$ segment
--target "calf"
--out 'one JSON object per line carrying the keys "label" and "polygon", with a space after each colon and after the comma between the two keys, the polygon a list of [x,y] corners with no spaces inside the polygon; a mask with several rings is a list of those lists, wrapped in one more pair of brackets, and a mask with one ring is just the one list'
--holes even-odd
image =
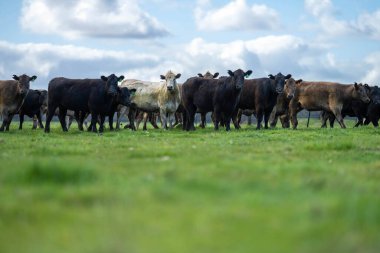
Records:
{"label": "calf", "polygon": [[226,126],[226,130],[230,131],[230,122],[239,100],[244,84],[244,77],[248,77],[253,71],[249,70],[246,72],[240,69],[233,72],[230,70],[228,71],[229,77],[218,79],[209,79],[197,77],[190,78],[182,85],[182,103],[184,107],[184,114],[185,130],[189,131],[191,130],[195,130],[194,121],[195,113],[198,112],[202,113],[213,112],[215,117],[214,126],[215,130],[219,130],[219,123],[223,120]]}
{"label": "calf", "polygon": [[[24,119],[24,115],[28,115],[27,116],[34,119],[36,117],[38,121],[38,124],[40,128],[44,128],[43,124],[42,123],[42,115],[47,106],[47,91],[45,90],[29,90],[29,91],[19,111],[20,124],[19,127],[20,131],[22,128]],[[33,128],[35,130],[37,126],[34,121]]]}
{"label": "calf", "polygon": [[357,99],[369,104],[370,100],[364,87],[357,84],[349,85],[345,85],[337,83],[327,82],[307,82],[303,81],[296,84],[296,90],[294,96],[289,103],[290,117],[292,123],[293,129],[296,129],[298,124],[297,114],[300,110],[305,109],[311,111],[319,111],[321,110],[333,113],[342,128],[346,128],[343,120],[342,113],[343,105],[350,103],[351,100]]}
{"label": "calf", "polygon": [[161,82],[149,82],[133,80],[126,80],[120,85],[123,87],[127,87],[131,89],[136,89],[135,95],[131,98],[131,105],[128,116],[133,131],[137,129],[134,122],[137,111],[150,112],[159,112],[160,114],[162,128],[167,129],[167,122],[169,118],[170,128],[172,128],[172,117],[177,110],[181,100],[179,88],[177,84],[177,79],[180,78],[181,74],[174,74],[172,71],[168,71],[166,75],[161,75],[160,78],[165,81]]}
{"label": "calf", "polygon": [[97,133],[96,124],[99,115],[100,117],[100,126],[99,131],[103,133],[104,127],[104,123],[105,117],[112,107],[113,106],[118,94],[118,82],[123,80],[124,76],[117,77],[117,76],[113,74],[107,77],[103,76],[99,79],[78,79],[56,78],[50,81],[48,91],[48,110],[45,129],[45,132],[49,132],[51,120],[57,107],[59,108],[59,118],[61,125],[63,131],[68,131],[65,120],[67,110],[72,110],[76,112],[81,112],[80,123],[82,125],[85,113],[91,113],[92,117],[92,131]]}
{"label": "calf", "polygon": [[0,81],[0,115],[2,116],[3,120],[2,124],[0,128],[0,132],[5,130],[8,131],[14,114],[18,113],[29,91],[30,82],[35,80],[38,77],[34,76],[30,77],[24,74],[20,76],[13,75],[14,80],[10,80]]}

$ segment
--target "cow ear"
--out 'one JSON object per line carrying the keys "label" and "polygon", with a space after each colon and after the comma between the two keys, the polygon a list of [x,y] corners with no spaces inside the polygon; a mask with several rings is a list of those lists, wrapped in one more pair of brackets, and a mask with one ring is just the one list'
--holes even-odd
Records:
{"label": "cow ear", "polygon": [[37,76],[33,75],[34,76],[30,77],[30,81],[32,82],[36,80],[37,78]]}
{"label": "cow ear", "polygon": [[181,76],[181,74],[179,72],[175,77],[175,79],[179,79]]}
{"label": "cow ear", "polygon": [[135,95],[136,91],[137,91],[134,87],[133,89],[129,89],[129,91],[131,95]]}
{"label": "cow ear", "polygon": [[123,81],[125,77],[122,75],[119,77],[118,77],[117,81],[118,79],[118,83],[119,82]]}
{"label": "cow ear", "polygon": [[289,74],[285,77],[285,79],[289,79],[293,76],[290,74]]}
{"label": "cow ear", "polygon": [[17,75],[13,75],[13,79],[18,81],[19,79],[19,78]]}
{"label": "cow ear", "polygon": [[202,77],[201,78],[204,76],[200,73],[198,73],[198,77]]}
{"label": "cow ear", "polygon": [[160,77],[163,81],[164,80],[166,79],[164,75],[160,75]]}
{"label": "cow ear", "polygon": [[298,84],[302,82],[304,80],[300,79],[296,81],[296,84]]}
{"label": "cow ear", "polygon": [[101,80],[104,80],[102,81],[107,82],[108,78],[104,76],[101,76]]}
{"label": "cow ear", "polygon": [[234,76],[234,73],[230,70],[228,70],[228,74],[232,77]]}
{"label": "cow ear", "polygon": [[359,87],[357,83],[355,82],[354,84],[354,88],[357,90]]}
{"label": "cow ear", "polygon": [[271,74],[268,75],[269,78],[274,80],[276,78]]}
{"label": "cow ear", "polygon": [[246,72],[245,73],[244,75],[246,79],[247,78],[252,74],[252,70],[249,70]]}
{"label": "cow ear", "polygon": [[219,75],[219,73],[217,71],[213,76],[213,78],[217,78]]}

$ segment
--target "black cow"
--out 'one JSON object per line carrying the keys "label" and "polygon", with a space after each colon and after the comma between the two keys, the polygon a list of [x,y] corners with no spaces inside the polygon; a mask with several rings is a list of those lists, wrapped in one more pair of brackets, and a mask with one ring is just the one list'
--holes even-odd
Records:
{"label": "black cow", "polygon": [[184,121],[186,125],[185,130],[189,131],[191,130],[195,130],[194,123],[195,113],[198,112],[202,113],[213,112],[215,116],[214,126],[215,130],[219,130],[219,123],[223,120],[226,126],[226,130],[230,131],[230,121],[238,103],[242,89],[244,85],[244,78],[249,76],[253,71],[249,70],[246,72],[240,69],[233,72],[229,69],[228,74],[230,75],[226,78],[216,79],[211,79],[195,77],[190,78],[182,85],[182,101],[184,108]]}
{"label": "black cow", "polygon": [[[48,110],[45,129],[45,132],[49,132],[51,120],[57,107],[59,108],[59,118],[63,131],[68,131],[66,125],[65,118],[67,110],[72,110],[76,112],[81,112],[83,116],[87,113],[91,113],[92,117],[92,131],[97,133],[96,124],[99,115],[101,120],[99,131],[103,133],[105,116],[109,113],[119,92],[118,83],[124,79],[124,76],[117,77],[116,75],[112,74],[107,77],[103,76],[99,79],[69,79],[61,77],[52,79],[49,84],[48,93]],[[80,124],[83,124],[84,116],[80,118]]]}
{"label": "black cow", "polygon": [[373,86],[375,87],[370,87],[369,98],[370,96],[371,101],[369,105],[368,104],[367,116],[365,121],[364,124],[367,125],[371,122],[372,122],[375,127],[378,127],[379,124],[378,123],[380,116],[380,88],[377,86]]}
{"label": "black cow", "polygon": [[[265,128],[267,129],[268,125],[269,117],[277,101],[277,95],[283,93],[285,81],[291,77],[290,73],[286,76],[280,73],[275,76],[269,74],[269,78],[265,78],[251,79],[245,80],[239,103],[236,109],[249,110],[254,110],[257,118],[257,125],[256,129],[261,129],[261,123],[264,117]],[[236,116],[238,111],[236,110],[235,114],[234,121],[235,128],[240,128],[237,117]]]}
{"label": "black cow", "polygon": [[[47,106],[47,91],[45,90],[32,90],[30,89],[20,109],[19,114],[20,121],[19,128],[21,130],[23,125],[24,119],[24,115],[26,115],[31,118],[32,118],[36,117],[38,121],[38,124],[40,128],[44,128],[43,124],[42,123],[42,115]],[[35,130],[37,126],[34,121],[33,128]]]}
{"label": "black cow", "polygon": [[[113,125],[113,121],[115,112],[116,112],[119,105],[128,106],[130,106],[131,102],[130,98],[131,94],[135,93],[136,91],[136,89],[130,89],[130,90],[126,87],[118,87],[118,94],[116,98],[113,102],[112,106],[111,106],[109,111],[106,115],[108,116],[109,122],[109,126],[111,131],[114,130]],[[90,125],[87,130],[91,130],[93,125],[92,126],[92,121]]]}

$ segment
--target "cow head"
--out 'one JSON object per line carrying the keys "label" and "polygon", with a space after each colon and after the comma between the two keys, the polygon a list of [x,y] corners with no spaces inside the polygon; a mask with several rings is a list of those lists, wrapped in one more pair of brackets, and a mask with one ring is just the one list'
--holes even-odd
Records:
{"label": "cow head", "polygon": [[24,74],[20,76],[13,75],[13,79],[17,81],[18,92],[22,95],[26,95],[30,87],[30,82],[36,80],[37,78],[37,76],[35,76],[29,77],[28,75]]}
{"label": "cow head", "polygon": [[118,78],[115,74],[111,74],[109,77],[101,76],[101,81],[102,79],[105,83],[106,89],[107,94],[111,96],[117,96],[118,94],[118,82],[121,82],[124,78],[123,74],[119,77]]}
{"label": "cow head", "polygon": [[176,89],[177,85],[177,79],[181,77],[181,73],[175,74],[170,70],[165,74],[167,75],[160,75],[161,80],[165,80],[165,83],[168,91],[174,91]]}
{"label": "cow head", "polygon": [[286,80],[284,88],[285,95],[287,96],[287,99],[291,100],[294,96],[296,89],[296,85],[302,82],[302,79],[296,80],[292,78],[290,78]]}
{"label": "cow head", "polygon": [[235,89],[239,90],[243,88],[244,82],[244,78],[245,78],[249,77],[252,73],[252,70],[248,70],[247,72],[242,71],[244,70],[239,69],[233,72],[230,70],[228,70],[228,73],[231,78],[232,78]]}
{"label": "cow head", "polygon": [[271,74],[267,76],[274,81],[275,85],[275,89],[278,94],[280,94],[282,93],[284,89],[285,81],[290,78],[293,75],[289,74],[286,76],[285,77],[282,73],[278,73],[276,76],[274,76]]}
{"label": "cow head", "polygon": [[130,106],[131,102],[130,98],[136,91],[136,89],[129,89],[126,87],[119,87],[118,90],[117,103],[126,106]]}
{"label": "cow head", "polygon": [[219,75],[219,73],[217,72],[213,74],[212,74],[208,71],[203,75],[200,73],[198,73],[198,76],[202,78],[211,79],[217,78]]}
{"label": "cow head", "polygon": [[370,87],[369,96],[371,100],[371,103],[378,105],[380,104],[380,88],[377,86],[372,86],[374,87]]}
{"label": "cow head", "polygon": [[358,84],[355,82],[354,84],[353,97],[362,101],[366,103],[368,103],[370,102],[370,98],[368,96],[366,89],[362,84]]}

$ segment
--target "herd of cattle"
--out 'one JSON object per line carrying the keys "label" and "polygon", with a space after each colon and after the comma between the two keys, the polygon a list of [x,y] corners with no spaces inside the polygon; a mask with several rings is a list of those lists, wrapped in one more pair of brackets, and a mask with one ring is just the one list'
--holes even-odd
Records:
{"label": "herd of cattle", "polygon": [[[145,130],[148,119],[157,129],[156,118],[160,117],[162,127],[166,129],[182,122],[183,129],[188,131],[195,130],[195,113],[201,113],[201,127],[205,127],[206,115],[210,111],[215,130],[223,125],[229,132],[231,120],[236,130],[240,128],[241,114],[254,115],[257,119],[257,129],[261,128],[263,122],[265,128],[276,126],[279,117],[283,128],[297,128],[297,113],[304,109],[310,111],[321,111],[322,127],[325,127],[328,119],[331,127],[336,119],[342,128],[346,127],[343,120],[345,116],[358,117],[356,126],[371,123],[377,128],[380,115],[380,87],[363,84],[342,84],[330,82],[309,82],[293,79],[291,75],[270,75],[266,78],[246,79],[252,74],[252,70],[244,71],[240,69],[235,71],[229,70],[227,76],[218,77],[218,73],[212,74],[208,72],[188,79],[182,85],[176,82],[182,76],[169,71],[160,77],[162,82],[150,82],[124,78],[113,74],[96,79],[79,79],[55,78],[50,81],[47,90],[30,90],[30,83],[38,77],[25,75],[13,76],[13,80],[0,81],[0,112],[3,119],[0,131],[8,130],[14,115],[19,114],[21,130],[25,115],[35,119],[33,126],[43,128],[42,115],[46,113],[45,132],[49,132],[52,118],[57,114],[63,131],[67,131],[73,119],[77,120],[79,129],[83,131],[86,118],[91,114],[91,122],[87,129],[96,133],[98,123],[100,132],[104,131],[105,118],[109,117],[109,126],[112,131],[114,115],[117,112],[117,123],[116,128],[120,128],[120,120],[124,115],[128,115],[129,127],[134,131],[143,119]],[[65,122],[68,116],[70,123]]]}

